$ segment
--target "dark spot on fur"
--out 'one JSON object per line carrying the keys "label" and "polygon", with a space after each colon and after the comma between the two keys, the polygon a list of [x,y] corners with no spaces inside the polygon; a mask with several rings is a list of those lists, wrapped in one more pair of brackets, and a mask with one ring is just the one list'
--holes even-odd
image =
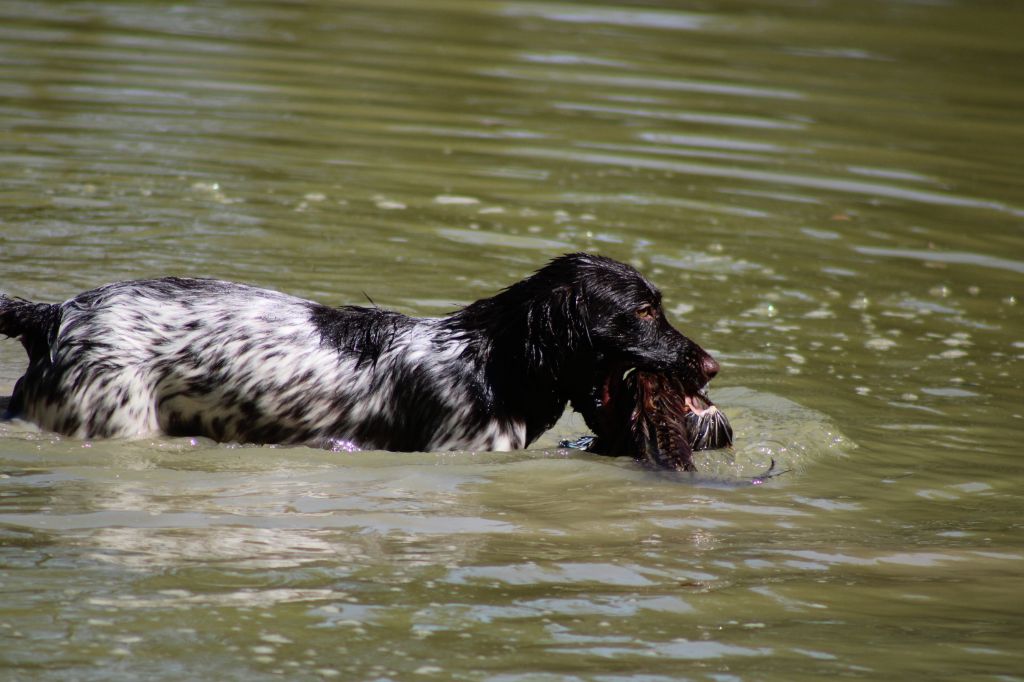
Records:
{"label": "dark spot on fur", "polygon": [[186,415],[176,412],[172,412],[166,415],[166,424],[163,428],[168,435],[182,437],[187,436],[208,435],[203,423],[201,416],[197,414]]}

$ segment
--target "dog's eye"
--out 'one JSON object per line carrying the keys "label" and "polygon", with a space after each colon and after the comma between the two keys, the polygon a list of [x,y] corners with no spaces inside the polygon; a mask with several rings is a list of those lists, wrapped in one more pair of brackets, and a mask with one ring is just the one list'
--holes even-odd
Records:
{"label": "dog's eye", "polygon": [[656,310],[651,304],[644,304],[636,309],[635,313],[640,319],[651,320],[656,317]]}

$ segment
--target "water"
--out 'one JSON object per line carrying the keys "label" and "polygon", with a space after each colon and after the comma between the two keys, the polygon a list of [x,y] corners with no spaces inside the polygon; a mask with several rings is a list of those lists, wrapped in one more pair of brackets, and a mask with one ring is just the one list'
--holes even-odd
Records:
{"label": "water", "polygon": [[[333,304],[373,302],[410,313],[433,316],[502,288],[561,252],[589,249],[635,263],[662,288],[671,317],[724,365],[711,393],[737,430],[735,451],[701,455],[697,480],[655,476],[626,461],[558,450],[557,441],[585,431],[570,414],[529,451],[513,453],[333,454],[301,448],[252,448],[181,439],[82,443],[14,423],[0,424],[0,662],[4,678],[60,680],[300,679],[529,681],[895,679],[1024,680],[1024,568],[1022,432],[1024,146],[1021,8],[1013,2],[753,3],[742,0],[680,5],[395,0],[370,3],[37,3],[0,1],[0,285],[8,294],[53,301],[115,279],[180,274],[244,280]],[[0,343],[0,386],[8,391],[25,366],[18,343]],[[754,488],[729,483],[762,471],[772,458],[791,472]]]}

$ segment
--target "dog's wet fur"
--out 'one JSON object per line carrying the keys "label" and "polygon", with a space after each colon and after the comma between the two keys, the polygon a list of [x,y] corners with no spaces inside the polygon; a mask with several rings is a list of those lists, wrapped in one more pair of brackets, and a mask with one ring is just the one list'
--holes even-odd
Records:
{"label": "dog's wet fur", "polygon": [[[507,450],[524,448],[554,424],[569,403],[583,415],[610,455],[651,453],[650,441],[634,436],[633,416],[609,427],[609,416],[656,394],[676,397],[653,405],[653,424],[668,420],[673,411],[657,404],[690,404],[720,368],[715,359],[669,324],[662,309],[660,292],[633,267],[602,256],[578,253],[557,258],[528,278],[443,318],[416,318],[374,307],[331,307],[265,289],[212,279],[170,278],[114,283],[86,292],[60,304],[36,303],[0,295],[0,334],[21,339],[30,362],[12,395],[7,416],[29,419],[45,429],[80,438],[136,438],[159,434],[208,437],[216,441],[409,451],[458,450]],[[654,448],[678,450],[678,422],[675,435],[654,438]],[[627,369],[644,381],[630,388]]]}

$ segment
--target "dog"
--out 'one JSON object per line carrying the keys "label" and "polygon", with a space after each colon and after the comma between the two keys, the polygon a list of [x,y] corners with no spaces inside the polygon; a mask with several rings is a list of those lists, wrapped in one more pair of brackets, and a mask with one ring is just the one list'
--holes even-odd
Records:
{"label": "dog", "polygon": [[575,252],[556,258],[529,277],[442,318],[417,318],[375,307],[330,307],[273,291],[225,281],[175,277],[114,283],[88,291],[57,305],[0,296],[0,334],[20,339],[29,357],[28,368],[13,390],[7,416],[27,419],[45,429],[78,438],[138,438],[156,435],[208,437],[216,441],[261,444],[302,444],[339,449],[414,451],[523,449],[554,425],[569,403],[586,416],[601,407],[600,387],[630,368],[679,376],[687,394],[697,394],[720,370],[716,360],[670,324],[663,311],[660,292],[632,266],[601,256]]}

